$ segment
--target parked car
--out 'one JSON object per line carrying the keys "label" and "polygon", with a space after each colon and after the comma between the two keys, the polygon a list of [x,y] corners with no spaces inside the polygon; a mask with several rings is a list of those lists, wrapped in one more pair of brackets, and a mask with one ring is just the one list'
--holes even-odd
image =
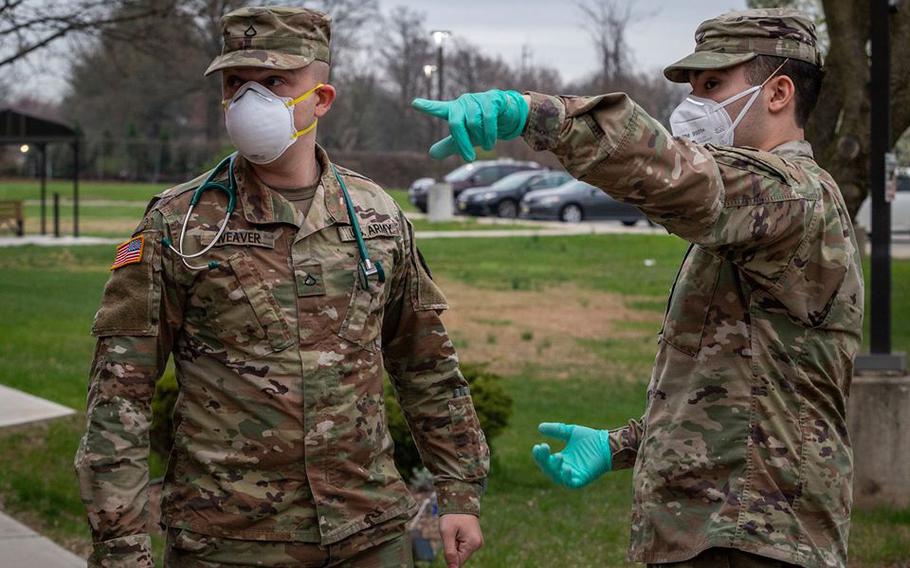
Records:
{"label": "parked car", "polygon": [[645,215],[636,207],[617,201],[592,185],[579,181],[572,181],[556,188],[533,191],[526,194],[520,205],[522,217],[533,219],[557,220],[569,223],[576,223],[586,220],[618,220],[629,227],[640,220],[646,220]]}
{"label": "parked car", "polygon": [[435,179],[431,177],[422,177],[412,182],[408,190],[409,194],[416,192],[425,191],[431,186],[435,183]]}
{"label": "parked car", "polygon": [[[462,191],[473,187],[488,186],[506,176],[519,171],[544,169],[537,163],[529,161],[518,161],[511,159],[499,159],[478,161],[460,166],[445,176],[444,181],[451,184],[453,188],[453,195],[456,199]],[[427,197],[430,185],[423,184],[417,187],[415,182],[409,190],[409,201],[421,211],[426,213],[427,207]]]}
{"label": "parked car", "polygon": [[466,189],[457,197],[456,204],[458,212],[470,215],[481,216],[496,216],[504,218],[514,218],[518,216],[520,199],[530,191],[557,187],[574,179],[567,172],[529,170],[513,173],[503,178],[489,186]]}
{"label": "parked car", "polygon": [[[910,232],[910,171],[905,171],[897,176],[897,186],[894,200],[891,203],[891,229],[893,233],[906,233]],[[858,212],[857,219],[857,223],[868,232],[871,231],[871,199],[867,198]]]}

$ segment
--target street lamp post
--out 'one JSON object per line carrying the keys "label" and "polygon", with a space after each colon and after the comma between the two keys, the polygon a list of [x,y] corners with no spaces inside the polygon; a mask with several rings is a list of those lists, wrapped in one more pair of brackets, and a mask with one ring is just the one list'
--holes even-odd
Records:
{"label": "street lamp post", "polygon": [[433,99],[432,88],[432,76],[436,71],[438,66],[434,65],[427,64],[423,66],[423,71],[426,78],[427,88],[427,99]]}
{"label": "street lamp post", "polygon": [[436,71],[438,75],[438,99],[443,101],[444,97],[444,42],[451,36],[451,32],[446,30],[433,30],[431,34],[437,47],[437,60]]}
{"label": "street lamp post", "polygon": [[887,164],[886,157],[889,151],[891,128],[890,103],[890,44],[889,25],[890,15],[896,4],[891,0],[872,0],[870,24],[871,72],[870,80],[871,120],[870,163],[870,189],[872,209],[871,253],[870,342],[870,353],[857,356],[856,369],[863,371],[907,372],[907,362],[905,353],[893,353],[891,343],[891,212],[889,200],[886,194]]}
{"label": "street lamp post", "polygon": [[[423,67],[423,72],[426,79],[426,90],[428,99],[433,99],[432,86],[432,79],[433,75],[437,70],[437,65],[425,64]],[[428,122],[428,130],[429,142],[432,143],[435,137],[436,129],[437,128],[435,119]]]}

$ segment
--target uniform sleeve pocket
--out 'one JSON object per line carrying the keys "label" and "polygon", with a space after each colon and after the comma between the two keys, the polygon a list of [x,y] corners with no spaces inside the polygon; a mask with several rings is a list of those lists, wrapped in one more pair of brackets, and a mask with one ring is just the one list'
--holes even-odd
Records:
{"label": "uniform sleeve pocket", "polygon": [[463,473],[466,480],[472,480],[485,478],[489,469],[490,453],[474,407],[470,396],[463,396],[449,400],[448,404],[452,442],[455,447],[455,452],[463,469]]}
{"label": "uniform sleeve pocket", "polygon": [[411,291],[411,298],[413,305],[415,311],[424,311],[433,310],[442,311],[448,309],[447,301],[442,291],[433,280],[430,272],[422,255],[418,249],[414,259],[412,256],[412,261],[416,276]]}
{"label": "uniform sleeve pocket", "polygon": [[138,261],[114,268],[104,290],[100,308],[95,315],[91,331],[93,336],[154,336],[158,333],[161,299],[161,232],[156,230],[141,232],[142,246]]}

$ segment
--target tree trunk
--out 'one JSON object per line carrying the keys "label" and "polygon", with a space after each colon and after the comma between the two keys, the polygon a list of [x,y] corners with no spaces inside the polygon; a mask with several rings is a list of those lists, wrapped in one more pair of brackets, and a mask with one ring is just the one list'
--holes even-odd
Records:
{"label": "tree trunk", "polygon": [[865,50],[869,35],[869,9],[867,0],[823,0],[831,44],[825,63],[826,71],[818,104],[807,126],[806,136],[813,145],[818,162],[830,172],[838,183],[851,216],[855,215],[868,192],[868,165],[870,133],[869,114],[869,59]]}
{"label": "tree trunk", "polygon": [[[822,0],[831,43],[825,62],[826,71],[818,104],[807,126],[806,135],[815,150],[818,162],[833,175],[839,185],[851,216],[855,215],[869,191],[870,97],[870,64],[867,48],[869,37],[869,4],[867,0]],[[891,143],[895,143],[910,126],[910,0],[902,0],[891,18],[891,70],[892,122]]]}

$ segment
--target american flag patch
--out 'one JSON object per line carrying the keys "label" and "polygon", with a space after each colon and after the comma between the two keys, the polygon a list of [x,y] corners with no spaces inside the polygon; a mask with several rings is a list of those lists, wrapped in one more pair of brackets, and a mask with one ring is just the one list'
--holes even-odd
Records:
{"label": "american flag patch", "polygon": [[144,245],[144,237],[140,236],[132,239],[121,244],[117,247],[115,259],[113,264],[109,270],[113,270],[126,265],[141,262]]}

